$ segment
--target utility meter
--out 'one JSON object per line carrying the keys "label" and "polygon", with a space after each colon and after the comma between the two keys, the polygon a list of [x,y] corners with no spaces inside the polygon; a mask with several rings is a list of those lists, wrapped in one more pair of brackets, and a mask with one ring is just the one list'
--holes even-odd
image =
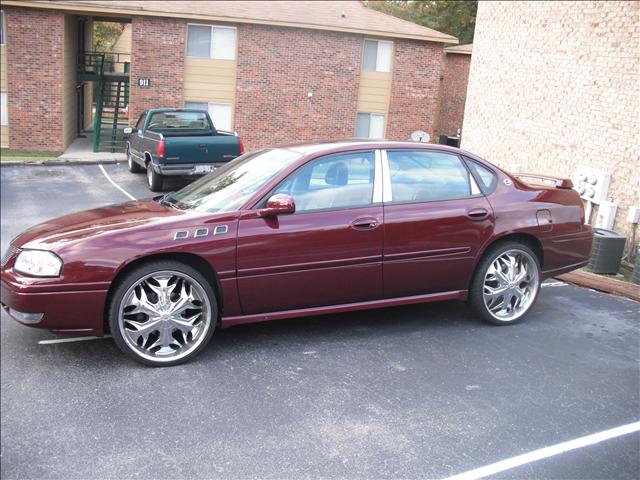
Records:
{"label": "utility meter", "polygon": [[598,204],[607,199],[608,190],[610,182],[610,174],[600,170],[586,166],[577,166],[574,178],[574,187],[581,197],[585,200]]}

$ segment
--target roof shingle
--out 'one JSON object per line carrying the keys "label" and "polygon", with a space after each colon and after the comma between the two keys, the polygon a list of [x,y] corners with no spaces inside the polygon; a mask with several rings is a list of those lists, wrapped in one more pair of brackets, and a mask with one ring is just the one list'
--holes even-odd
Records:
{"label": "roof shingle", "polygon": [[359,1],[182,1],[70,0],[42,1],[4,2],[36,5],[43,7],[45,3],[48,8],[64,8],[77,7],[78,11],[94,9],[119,11],[125,10],[138,15],[171,15],[176,17],[191,18],[199,17],[203,19],[245,23],[261,23],[306,28],[352,32],[401,38],[409,38],[453,44],[457,44],[457,39],[453,36],[394,17],[368,8]]}

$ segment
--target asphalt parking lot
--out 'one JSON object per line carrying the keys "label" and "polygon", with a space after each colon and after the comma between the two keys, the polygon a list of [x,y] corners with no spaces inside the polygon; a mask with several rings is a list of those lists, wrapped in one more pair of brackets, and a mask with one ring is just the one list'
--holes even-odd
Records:
{"label": "asphalt parking lot", "polygon": [[[18,325],[1,312],[1,469],[3,478],[338,478],[443,478],[555,444],[640,420],[640,303],[550,281],[525,322],[508,327],[488,327],[471,316],[463,303],[437,303],[242,326],[216,332],[210,346],[190,364],[157,370],[138,365],[121,354],[111,339],[41,345],[38,341],[63,337]],[[23,229],[54,216],[126,200],[126,195],[110,183],[97,165],[48,167],[1,167],[1,251]],[[491,478],[640,478],[640,436],[637,432],[499,473]],[[113,181],[136,199],[150,196],[143,175],[129,174],[124,164],[103,166]],[[168,188],[178,188],[187,182],[176,178]]]}

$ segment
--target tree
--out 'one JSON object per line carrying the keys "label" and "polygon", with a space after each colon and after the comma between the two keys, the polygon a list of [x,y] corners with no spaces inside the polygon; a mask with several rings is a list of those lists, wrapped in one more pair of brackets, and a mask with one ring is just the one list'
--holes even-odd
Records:
{"label": "tree", "polygon": [[123,31],[125,25],[121,23],[113,22],[97,21],[93,23],[93,50],[99,52],[109,52]]}
{"label": "tree", "polygon": [[389,14],[454,36],[459,39],[460,44],[473,43],[477,5],[477,0],[388,0],[386,1],[371,1],[367,3],[369,7],[381,12]]}

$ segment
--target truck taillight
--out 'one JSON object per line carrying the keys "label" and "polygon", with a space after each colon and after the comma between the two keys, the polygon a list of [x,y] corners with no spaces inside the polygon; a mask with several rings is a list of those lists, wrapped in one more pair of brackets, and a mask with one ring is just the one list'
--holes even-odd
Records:
{"label": "truck taillight", "polygon": [[157,149],[157,153],[158,157],[164,157],[165,155],[165,142],[166,141],[162,140],[158,143]]}
{"label": "truck taillight", "polygon": [[244,153],[245,149],[244,144],[242,139],[239,139],[239,145],[240,155],[242,155]]}

